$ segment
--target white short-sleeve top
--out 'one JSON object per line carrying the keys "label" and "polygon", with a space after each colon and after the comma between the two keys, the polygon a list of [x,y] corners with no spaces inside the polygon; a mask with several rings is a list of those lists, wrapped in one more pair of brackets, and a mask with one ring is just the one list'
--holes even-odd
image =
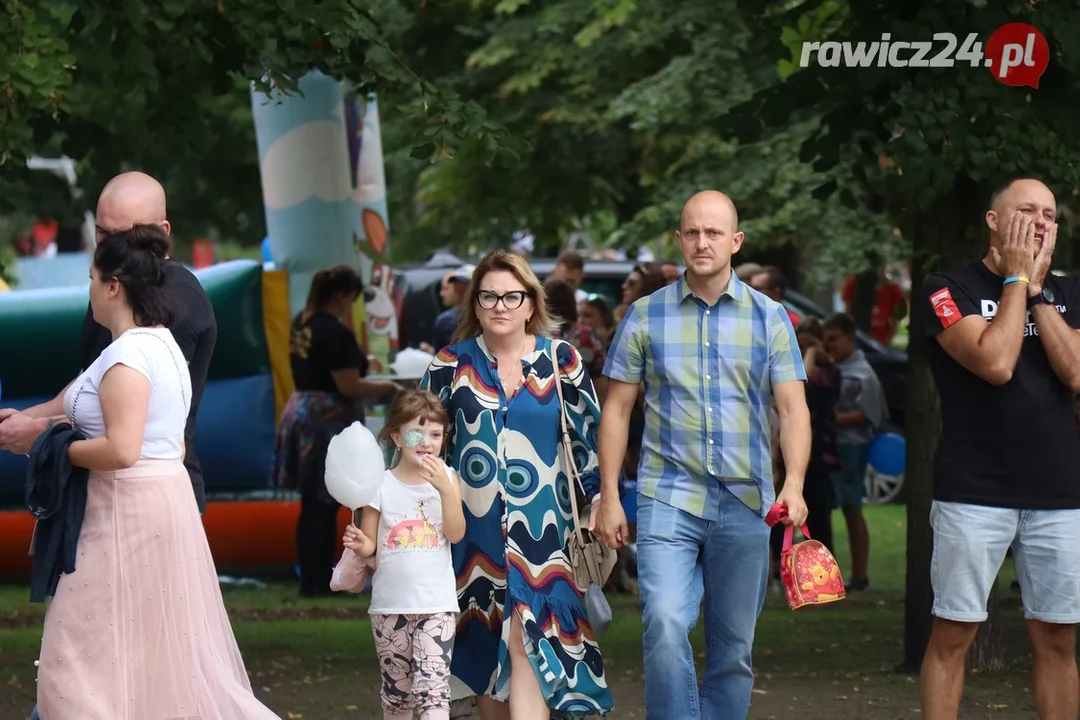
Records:
{"label": "white short-sleeve top", "polygon": [[[380,512],[376,559],[377,571],[372,577],[373,584],[369,614],[426,614],[446,612],[458,613],[459,607],[451,549],[443,530],[442,500],[438,491],[430,483],[406,484],[399,481],[391,470],[386,470],[377,498],[370,506]],[[457,474],[444,463],[444,468],[453,484],[459,483]]]}
{"label": "white short-sleeve top", "polygon": [[191,383],[189,370],[182,352],[167,328],[140,328],[130,329],[117,338],[72,384],[64,396],[65,414],[74,427],[89,439],[105,436],[105,427],[99,397],[99,388],[103,377],[113,365],[122,364],[135,370],[148,379],[151,386],[140,459],[177,459],[182,456],[184,433],[191,401]]}

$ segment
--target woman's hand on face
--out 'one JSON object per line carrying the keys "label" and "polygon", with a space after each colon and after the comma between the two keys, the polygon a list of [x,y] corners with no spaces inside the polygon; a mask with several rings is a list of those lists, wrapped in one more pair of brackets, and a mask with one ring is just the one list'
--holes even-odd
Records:
{"label": "woman's hand on face", "polygon": [[419,473],[421,477],[433,487],[441,493],[451,490],[450,480],[446,470],[445,466],[440,459],[433,455],[427,455],[423,457]]}

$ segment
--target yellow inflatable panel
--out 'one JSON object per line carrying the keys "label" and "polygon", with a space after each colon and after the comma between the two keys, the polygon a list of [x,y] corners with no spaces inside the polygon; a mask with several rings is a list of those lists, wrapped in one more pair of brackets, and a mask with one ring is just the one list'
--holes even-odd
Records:
{"label": "yellow inflatable panel", "polygon": [[294,388],[289,353],[289,344],[291,317],[289,302],[288,273],[283,270],[263,270],[263,301],[264,327],[271,367],[275,399],[275,428],[279,421],[285,405]]}

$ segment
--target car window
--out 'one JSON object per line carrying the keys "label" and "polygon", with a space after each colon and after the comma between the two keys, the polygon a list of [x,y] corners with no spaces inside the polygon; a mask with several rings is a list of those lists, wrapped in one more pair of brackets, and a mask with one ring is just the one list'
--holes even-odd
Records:
{"label": "car window", "polygon": [[[622,285],[625,279],[625,275],[610,275],[605,273],[598,275],[586,275],[580,289],[587,294],[600,296],[607,304],[610,309],[614,309],[622,300]],[[540,281],[544,282],[551,274],[550,269],[537,269],[537,274]]]}
{"label": "car window", "polygon": [[614,309],[622,301],[622,290],[621,288],[624,278],[607,277],[603,278],[590,278],[586,277],[582,284],[581,290],[591,295],[598,295],[604,299],[610,309]]}

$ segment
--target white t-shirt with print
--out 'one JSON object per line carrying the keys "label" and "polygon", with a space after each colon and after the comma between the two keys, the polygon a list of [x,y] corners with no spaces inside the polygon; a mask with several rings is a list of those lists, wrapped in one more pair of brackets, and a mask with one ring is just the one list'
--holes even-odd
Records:
{"label": "white t-shirt with print", "polygon": [[[428,483],[413,485],[402,483],[387,469],[377,499],[370,505],[380,512],[376,557],[377,569],[372,576],[372,593],[369,612],[375,614],[427,614],[459,611],[455,577],[452,565],[451,547],[443,532],[441,499],[437,490]],[[451,481],[456,487],[459,480],[456,473],[444,463]]]}

